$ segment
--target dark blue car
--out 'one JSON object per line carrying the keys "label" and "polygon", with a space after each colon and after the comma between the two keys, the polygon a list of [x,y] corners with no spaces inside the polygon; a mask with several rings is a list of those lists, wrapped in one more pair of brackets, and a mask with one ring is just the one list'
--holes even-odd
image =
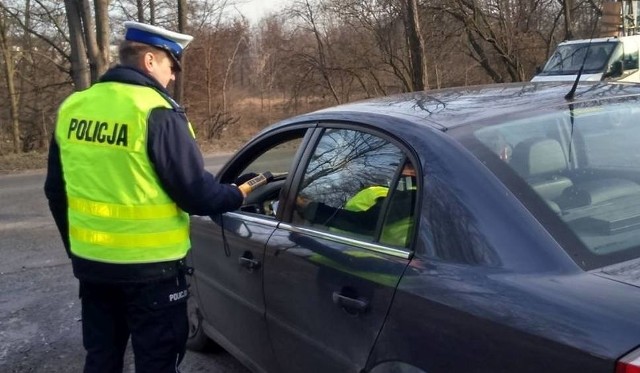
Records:
{"label": "dark blue car", "polygon": [[191,329],[190,348],[203,348],[208,336],[256,372],[400,372],[404,373],[475,372],[576,372],[627,373],[640,371],[640,120],[640,86],[617,84],[579,85],[574,98],[566,99],[571,83],[526,83],[470,87],[405,94],[343,105],[286,120],[263,131],[231,158],[218,175],[222,182],[233,182],[239,175],[270,171],[275,179],[251,193],[240,210],[213,217],[193,217],[190,262],[195,268],[189,305]]}

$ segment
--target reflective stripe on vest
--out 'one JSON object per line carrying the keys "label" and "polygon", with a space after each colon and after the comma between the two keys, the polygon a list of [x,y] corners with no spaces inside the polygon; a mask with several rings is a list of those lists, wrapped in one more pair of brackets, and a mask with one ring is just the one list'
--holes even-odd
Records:
{"label": "reflective stripe on vest", "polygon": [[189,236],[189,216],[180,210],[163,189],[147,153],[147,120],[153,108],[168,108],[172,107],[162,95],[151,88],[113,82],[97,83],[87,90],[74,93],[62,105],[59,111],[56,129],[56,140],[59,144],[68,201],[69,235],[72,254],[82,258],[109,263],[146,263],[182,259],[190,247]]}
{"label": "reflective stripe on vest", "polygon": [[179,216],[180,212],[176,204],[153,205],[147,206],[128,206],[91,201],[73,197],[68,197],[68,204],[69,208],[78,212],[93,215],[121,219],[148,219],[174,217]]}

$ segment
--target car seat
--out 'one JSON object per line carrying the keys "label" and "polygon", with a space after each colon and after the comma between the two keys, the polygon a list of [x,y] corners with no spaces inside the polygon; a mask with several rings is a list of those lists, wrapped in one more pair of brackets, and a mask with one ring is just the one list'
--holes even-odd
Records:
{"label": "car seat", "polygon": [[567,159],[560,143],[556,139],[540,138],[531,138],[517,144],[514,148],[510,165],[533,189],[540,196],[555,210],[559,210],[558,205],[553,201],[561,196],[564,190],[572,186],[573,182],[566,175],[568,168],[568,164]]}

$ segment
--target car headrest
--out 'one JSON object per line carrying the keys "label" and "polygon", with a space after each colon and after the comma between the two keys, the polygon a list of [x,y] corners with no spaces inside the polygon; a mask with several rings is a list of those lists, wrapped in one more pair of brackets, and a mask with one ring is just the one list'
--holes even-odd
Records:
{"label": "car headrest", "polygon": [[524,177],[538,176],[563,171],[567,169],[567,161],[563,150],[559,142],[553,139],[537,138],[531,138],[517,144],[513,151],[512,159],[510,163],[514,170]]}

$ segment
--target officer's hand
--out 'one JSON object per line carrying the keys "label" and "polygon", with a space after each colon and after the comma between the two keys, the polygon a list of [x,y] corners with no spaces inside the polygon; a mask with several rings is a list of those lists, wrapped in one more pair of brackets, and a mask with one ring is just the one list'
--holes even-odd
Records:
{"label": "officer's hand", "polygon": [[254,177],[243,183],[237,186],[245,197],[251,192],[261,186],[266,184],[274,178],[271,172],[267,171]]}
{"label": "officer's hand", "polygon": [[302,209],[306,208],[311,201],[307,198],[301,196],[297,196],[296,199],[296,207]]}
{"label": "officer's hand", "polygon": [[256,173],[251,172],[242,175],[235,179],[235,180],[233,183],[233,184],[238,185],[244,184],[246,182],[258,176],[258,174]]}

